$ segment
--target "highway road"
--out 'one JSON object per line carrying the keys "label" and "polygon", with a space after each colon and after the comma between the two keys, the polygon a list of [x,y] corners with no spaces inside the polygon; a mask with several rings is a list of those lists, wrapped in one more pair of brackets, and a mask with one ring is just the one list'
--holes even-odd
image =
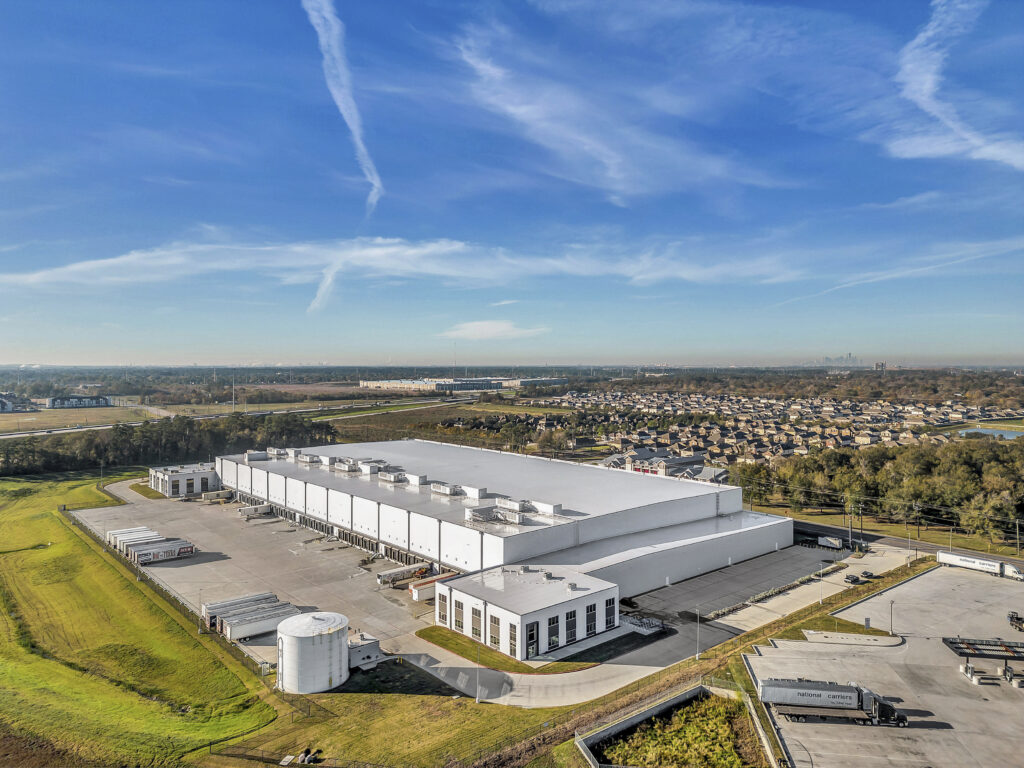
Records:
{"label": "highway road", "polygon": [[[36,430],[6,433],[0,434],[0,439],[9,439],[109,429],[119,424],[133,426],[159,420],[168,416],[159,416],[151,419],[121,422],[99,425],[86,425],[75,427],[56,428],[47,430]],[[383,406],[387,410],[375,410],[371,413],[363,413],[357,412],[336,418],[355,418],[405,410],[419,410],[423,408],[434,408],[448,405],[474,402],[476,398],[460,398],[458,399],[432,399],[420,401],[427,404],[413,408],[398,407],[390,408]],[[276,414],[304,414],[337,411],[352,409],[360,406],[343,406],[339,407],[258,411],[247,411],[246,416],[262,416]],[[205,420],[225,418],[241,411],[224,413],[188,416],[195,420]],[[370,405],[362,407],[368,410],[382,407]],[[396,405],[404,405],[408,403],[401,403]]]}
{"label": "highway road", "polygon": [[[978,550],[971,550],[953,547],[951,551],[949,547],[910,538],[909,543],[907,538],[882,535],[865,531],[862,537],[866,542],[913,549],[923,553],[933,554],[939,550],[948,551],[959,554],[1009,562],[1019,565],[1024,565],[1024,558],[997,554],[988,554]],[[844,542],[848,540],[849,529],[836,526],[828,525],[801,520],[794,520],[795,532],[819,535],[840,536]],[[861,536],[859,530],[855,527],[853,531],[854,540],[859,540]]]}

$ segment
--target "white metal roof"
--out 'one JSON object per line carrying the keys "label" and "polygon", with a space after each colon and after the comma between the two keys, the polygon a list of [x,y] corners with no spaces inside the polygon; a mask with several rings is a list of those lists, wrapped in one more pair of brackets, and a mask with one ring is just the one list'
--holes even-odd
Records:
{"label": "white metal roof", "polygon": [[[629,473],[596,466],[505,452],[419,440],[343,444],[305,448],[302,453],[324,456],[383,459],[411,474],[426,475],[430,480],[486,489],[492,494],[562,505],[563,512],[573,516],[594,516],[669,501],[715,494],[730,487],[664,477]],[[339,478],[339,474],[319,465],[308,467],[283,460],[270,459],[266,461],[249,461],[250,465],[333,487],[334,483],[315,480],[314,476]],[[399,500],[408,494],[396,494]]]}
{"label": "white metal roof", "polygon": [[[581,573],[571,568],[557,565],[538,565],[528,566],[528,572],[523,573],[520,566],[510,566],[506,565],[493,568],[442,582],[444,586],[502,608],[516,614],[521,615],[614,588],[614,583]],[[569,591],[569,583],[576,585]]]}
{"label": "white metal roof", "polygon": [[321,611],[301,614],[290,617],[282,621],[277,627],[278,636],[301,637],[309,637],[331,632],[346,628],[348,624],[347,617],[338,613]]}

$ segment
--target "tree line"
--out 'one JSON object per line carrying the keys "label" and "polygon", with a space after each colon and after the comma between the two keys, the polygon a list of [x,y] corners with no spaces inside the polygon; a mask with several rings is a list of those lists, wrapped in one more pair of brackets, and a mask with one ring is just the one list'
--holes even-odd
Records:
{"label": "tree line", "polygon": [[102,466],[152,465],[211,460],[215,456],[275,445],[285,446],[325,444],[335,442],[336,433],[328,423],[310,421],[295,414],[276,414],[262,417],[233,414],[225,418],[197,420],[182,416],[147,422],[136,426],[121,424],[105,430],[91,430],[38,437],[0,440],[0,476],[6,476],[78,470]]}
{"label": "tree line", "polygon": [[1015,522],[1024,518],[1024,439],[1006,441],[990,438],[961,440],[939,445],[927,444],[887,448],[879,445],[863,450],[846,449],[824,450],[801,456],[788,457],[769,466],[760,464],[735,464],[730,470],[730,481],[744,488],[744,499],[757,505],[781,497],[794,512],[820,508],[844,509],[845,513],[870,515],[886,521],[952,526],[993,537],[1015,531]]}

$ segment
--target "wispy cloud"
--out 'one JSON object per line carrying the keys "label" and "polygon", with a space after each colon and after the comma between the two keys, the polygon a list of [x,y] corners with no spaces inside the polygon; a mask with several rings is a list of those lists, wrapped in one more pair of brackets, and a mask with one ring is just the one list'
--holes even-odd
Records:
{"label": "wispy cloud", "polygon": [[527,338],[547,333],[550,329],[545,327],[523,328],[507,321],[472,321],[458,324],[439,335],[449,338],[472,340],[497,340]]}
{"label": "wispy cloud", "polygon": [[865,285],[909,278],[916,278],[958,265],[990,258],[1018,254],[1024,255],[1024,236],[1006,239],[982,242],[953,244],[924,259],[910,260],[889,269],[865,272],[848,278],[821,291],[791,298],[771,306],[780,307],[800,301],[823,296],[836,292]]}
{"label": "wispy cloud", "polygon": [[626,206],[631,197],[682,189],[694,189],[708,183],[772,187],[792,185],[730,155],[687,138],[678,121],[670,127],[656,129],[649,124],[669,113],[655,107],[646,95],[630,91],[597,72],[587,78],[573,71],[583,67],[579,62],[556,62],[556,52],[538,49],[531,40],[501,25],[470,25],[454,45],[458,56],[473,75],[467,87],[476,103],[508,121],[503,126],[550,153],[540,170],[547,175],[601,190],[612,203]]}
{"label": "wispy cloud", "polygon": [[956,155],[999,162],[1024,171],[1024,142],[1009,136],[989,136],[971,126],[963,120],[954,106],[940,97],[945,65],[951,47],[960,38],[970,31],[987,4],[986,0],[933,0],[931,19],[914,39],[901,50],[899,58],[900,67],[895,79],[900,86],[902,95],[935,120],[946,130],[921,132],[889,142],[889,150],[900,157],[938,157]]}
{"label": "wispy cloud", "polygon": [[382,182],[364,141],[362,120],[353,95],[352,81],[345,51],[344,40],[345,27],[335,12],[332,0],[302,0],[302,4],[317,34],[323,61],[323,68],[328,88],[337,107],[350,131],[358,163],[371,188],[366,201],[367,215],[371,215],[384,191]]}
{"label": "wispy cloud", "polygon": [[856,206],[859,210],[903,210],[931,208],[943,198],[942,193],[933,190],[913,195],[905,196],[886,202],[877,203],[873,202],[866,203]]}
{"label": "wispy cloud", "polygon": [[428,278],[463,287],[505,286],[515,281],[554,277],[605,278],[638,285],[677,281],[707,284],[730,281],[770,283],[798,279],[801,270],[787,265],[780,255],[747,257],[724,250],[726,245],[704,246],[672,242],[638,245],[625,243],[580,243],[565,245],[548,254],[516,252],[500,247],[456,240],[411,241],[398,238],[354,238],[345,240],[256,243],[232,242],[219,233],[217,241],[179,242],[102,259],[83,260],[31,271],[0,271],[0,288],[36,289],[99,288],[171,281],[188,277],[240,271],[266,276],[286,285],[319,284],[310,308],[325,307],[340,276],[356,279]]}
{"label": "wispy cloud", "polygon": [[491,303],[490,306],[494,307],[498,307],[512,305],[520,302],[518,299],[508,299]]}

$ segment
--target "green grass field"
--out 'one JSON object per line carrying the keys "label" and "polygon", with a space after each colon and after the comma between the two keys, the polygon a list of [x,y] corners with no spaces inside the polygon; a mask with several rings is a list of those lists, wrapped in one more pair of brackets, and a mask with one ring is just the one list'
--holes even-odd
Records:
{"label": "green grass field", "polygon": [[[245,732],[273,720],[274,710],[260,699],[259,684],[252,679],[243,680],[240,665],[231,661],[232,668],[191,633],[187,620],[164,609],[108,555],[55,512],[57,504],[102,506],[110,500],[96,489],[95,475],[71,472],[61,477],[43,476],[0,481],[0,593],[4,608],[0,625],[0,726],[29,740],[41,740],[80,759],[103,765],[170,765],[210,741]],[[138,477],[137,470],[112,479]]]}
{"label": "green grass field", "polygon": [[148,499],[163,499],[167,498],[161,493],[150,488],[147,481],[143,480],[142,482],[136,483],[130,486],[131,490],[132,490]]}
{"label": "green grass field", "polygon": [[99,408],[79,408],[44,410],[24,413],[10,413],[0,414],[0,433],[44,430],[93,425],[101,425],[124,422],[140,421],[154,417],[144,409],[132,407],[101,407]]}
{"label": "green grass field", "polygon": [[246,405],[237,401],[233,409],[231,403],[205,404],[186,404],[168,405],[159,407],[176,414],[188,416],[222,414],[246,411],[250,412],[303,410],[321,407],[325,409],[343,407],[366,401],[350,399],[338,399],[336,400],[312,400],[296,402],[274,403],[251,403]]}
{"label": "green grass field", "polygon": [[549,407],[542,407],[523,405],[500,403],[477,402],[466,406],[467,410],[479,412],[538,415],[571,413],[572,409],[567,408]]}
{"label": "green grass field", "polygon": [[554,674],[577,671],[595,666],[597,662],[577,661],[555,661],[539,667],[533,667],[483,645],[466,636],[441,626],[431,626],[416,631],[417,636],[466,659],[492,669],[513,673],[534,674]]}

